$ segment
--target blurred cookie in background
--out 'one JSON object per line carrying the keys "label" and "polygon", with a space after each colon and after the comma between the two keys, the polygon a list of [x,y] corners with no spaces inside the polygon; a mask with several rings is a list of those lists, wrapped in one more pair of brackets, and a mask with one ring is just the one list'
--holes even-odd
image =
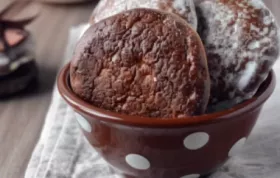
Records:
{"label": "blurred cookie in background", "polygon": [[30,24],[37,16],[38,14],[34,8],[27,15],[23,16],[19,16],[18,9],[22,10],[25,5],[26,7],[26,2],[17,2],[12,3],[5,8],[0,12],[0,87],[0,97],[3,97],[14,94],[26,88],[30,83],[36,79],[37,73],[37,69],[35,60],[34,47],[34,42],[31,33],[25,29],[26,25]]}

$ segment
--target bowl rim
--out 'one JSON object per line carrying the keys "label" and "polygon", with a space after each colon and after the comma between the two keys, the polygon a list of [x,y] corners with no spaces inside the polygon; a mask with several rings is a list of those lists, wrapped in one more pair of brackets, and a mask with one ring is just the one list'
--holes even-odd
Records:
{"label": "bowl rim", "polygon": [[69,105],[77,112],[83,115],[87,115],[101,121],[110,122],[123,125],[131,125],[145,127],[164,127],[168,128],[173,127],[178,127],[195,126],[225,121],[236,118],[236,116],[242,115],[244,113],[249,112],[260,106],[270,97],[274,90],[276,85],[275,73],[271,69],[267,78],[263,83],[257,93],[253,98],[249,99],[244,102],[233,107],[222,111],[206,114],[177,119],[173,118],[155,118],[136,116],[132,116],[103,109],[94,106],[78,97],[72,90],[70,84],[69,75],[70,71],[70,62],[63,67],[59,73],[57,81],[58,90],[60,94]]}

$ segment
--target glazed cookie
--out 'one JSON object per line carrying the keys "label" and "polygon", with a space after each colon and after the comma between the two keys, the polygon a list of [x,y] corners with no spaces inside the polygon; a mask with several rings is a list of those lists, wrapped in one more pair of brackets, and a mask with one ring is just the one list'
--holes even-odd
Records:
{"label": "glazed cookie", "polygon": [[274,18],[268,8],[259,0],[201,0],[196,2],[196,7],[199,20],[199,25],[198,30],[206,49],[208,60],[209,71],[211,80],[211,92],[210,107],[216,107],[225,106],[229,107],[252,97],[256,92],[261,84],[266,78],[274,63],[277,59],[279,54],[279,32]]}
{"label": "glazed cookie", "polygon": [[166,118],[177,118],[202,114],[205,110],[208,102],[210,91],[210,83],[205,52],[201,41],[197,33],[181,18],[175,15],[151,9],[135,9],[112,16],[93,25],[87,30],[79,42],[74,54],[70,69],[70,80],[73,91],[81,98],[97,107],[125,114],[151,117]]}
{"label": "glazed cookie", "polygon": [[173,13],[178,15],[185,19],[196,31],[197,27],[197,18],[195,8],[193,1],[194,0],[101,0],[97,6],[94,10],[92,15],[91,18],[91,23],[95,23],[98,22],[103,19],[124,11],[126,10],[130,10],[136,8],[150,8],[164,11]]}

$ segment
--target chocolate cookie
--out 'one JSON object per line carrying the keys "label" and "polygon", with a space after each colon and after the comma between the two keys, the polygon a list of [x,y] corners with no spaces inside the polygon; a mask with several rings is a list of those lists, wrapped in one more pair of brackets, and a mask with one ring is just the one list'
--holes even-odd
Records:
{"label": "chocolate cookie", "polygon": [[23,17],[16,20],[10,17],[5,17],[12,9],[21,3],[16,1],[12,3],[0,12],[0,76],[8,75],[18,69],[22,65],[29,62],[34,59],[33,50],[34,45],[29,32],[25,30],[25,26],[32,22],[36,18],[36,14],[27,17]]}
{"label": "chocolate cookie", "polygon": [[164,118],[177,118],[202,114],[205,110],[208,102],[210,91],[210,83],[205,52],[201,41],[197,33],[181,18],[175,15],[151,9],[136,9],[124,12],[101,21],[91,26],[85,33],[79,42],[76,49],[71,63],[70,74],[70,80],[73,91],[80,97],[98,107],[117,112],[133,115]]}
{"label": "chocolate cookie", "polygon": [[211,80],[211,95],[210,104],[212,107],[225,105],[226,102],[229,107],[252,97],[256,92],[260,85],[266,78],[274,63],[279,55],[279,32],[274,18],[271,13],[261,0],[236,0],[232,1],[226,0],[200,0],[196,2],[197,13],[199,20],[198,30],[206,49],[208,60],[209,71]]}
{"label": "chocolate cookie", "polygon": [[160,10],[167,12],[170,12],[178,15],[185,19],[196,31],[197,27],[197,18],[194,4],[193,0],[101,0],[97,6],[94,10],[91,19],[91,23],[95,23],[100,21],[101,20],[126,10],[130,10],[136,8],[150,8]]}
{"label": "chocolate cookie", "polygon": [[12,3],[0,13],[0,87],[0,97],[10,95],[22,90],[27,87],[30,83],[36,76],[37,70],[36,65],[34,60],[33,49],[34,45],[29,32],[24,29],[26,25],[33,21],[36,16],[24,17],[16,20],[7,18],[5,15],[19,3],[16,1]]}

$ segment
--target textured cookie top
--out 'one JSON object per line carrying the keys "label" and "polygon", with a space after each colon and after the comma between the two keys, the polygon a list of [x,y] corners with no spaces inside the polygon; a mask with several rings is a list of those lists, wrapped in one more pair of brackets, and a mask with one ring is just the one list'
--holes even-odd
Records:
{"label": "textured cookie top", "polygon": [[218,103],[224,101],[235,104],[252,97],[266,77],[273,64],[277,58],[279,53],[278,29],[274,18],[271,13],[260,0],[203,0],[196,4],[199,16],[199,32],[206,49],[208,59],[208,63],[212,86],[211,91],[211,103]]}
{"label": "textured cookie top", "polygon": [[193,1],[194,0],[101,0],[93,12],[91,19],[91,22],[94,23],[98,22],[103,19],[124,11],[129,10],[136,8],[150,8],[160,10],[167,12],[173,13],[178,15],[185,19],[194,29],[197,29],[197,18],[195,8]]}
{"label": "textured cookie top", "polygon": [[149,9],[135,9],[122,13],[99,22],[91,26],[85,33],[78,44],[71,64],[70,73],[71,85],[75,93],[80,97],[98,107],[117,112],[133,115],[167,118],[183,117],[192,115],[201,114],[205,111],[208,102],[210,90],[210,84],[205,53],[202,43],[197,33],[183,20],[177,16]]}

